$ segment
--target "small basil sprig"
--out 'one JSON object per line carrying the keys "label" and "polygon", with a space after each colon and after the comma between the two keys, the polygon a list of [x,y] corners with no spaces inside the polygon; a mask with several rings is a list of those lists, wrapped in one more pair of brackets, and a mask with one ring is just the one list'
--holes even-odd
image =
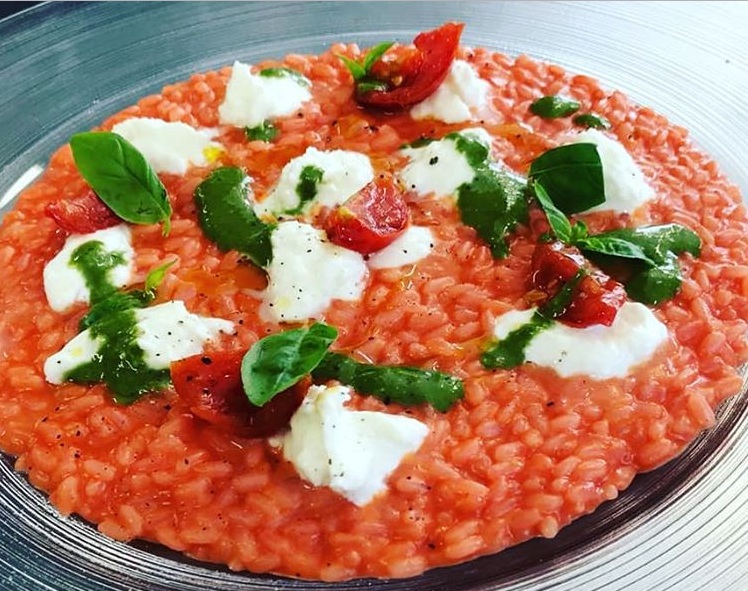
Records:
{"label": "small basil sprig", "polygon": [[116,215],[125,221],[138,224],[148,224],[163,223],[163,235],[169,234],[172,209],[165,188],[158,176],[140,152],[129,142],[117,134],[110,132],[87,132],[75,134],[71,138],[70,143],[75,164],[83,177],[93,190]]}
{"label": "small basil sprig", "polygon": [[585,113],[583,114],[578,114],[572,118],[572,123],[578,127],[598,129],[610,129],[611,126],[609,121],[604,117],[590,113]]}
{"label": "small basil sprig", "polygon": [[475,229],[478,234],[489,246],[494,257],[503,259],[508,253],[507,235],[519,224],[526,221],[528,214],[525,183],[506,170],[497,168],[490,160],[488,147],[479,140],[460,133],[451,133],[444,138],[455,142],[457,150],[463,154],[475,172],[474,178],[458,188],[457,206],[460,212],[462,222]]}
{"label": "small basil sprig", "polygon": [[270,335],[256,342],[242,359],[241,374],[244,390],[250,402],[257,406],[262,406],[279,393],[295,384],[311,372],[319,363],[338,334],[335,328],[322,323],[314,323],[310,327],[294,329]]}
{"label": "small basil sprig", "polygon": [[150,270],[145,278],[144,289],[147,293],[154,294],[159,286],[163,281],[168,271],[178,260],[174,259],[156,267]]}
{"label": "small basil sprig", "polygon": [[532,162],[528,178],[541,184],[557,207],[566,214],[581,212],[605,202],[605,195],[602,164],[596,146],[591,143],[578,143],[565,145],[546,151]]}
{"label": "small basil sprig", "polygon": [[254,127],[245,127],[244,132],[247,139],[251,141],[256,140],[262,141],[268,143],[275,139],[279,132],[276,126],[271,122],[266,120]]}
{"label": "small basil sprig", "polygon": [[462,381],[451,375],[436,371],[403,366],[380,366],[358,362],[340,353],[328,352],[312,372],[313,379],[326,380],[335,379],[354,388],[360,394],[377,396],[386,403],[394,402],[406,405],[415,405],[427,403],[442,412],[446,412],[453,404],[464,396],[464,387]]}
{"label": "small basil sprig", "polygon": [[272,250],[270,237],[274,227],[261,221],[254,212],[248,200],[247,189],[249,179],[243,171],[236,167],[221,167],[212,172],[210,176],[198,185],[193,194],[201,227],[206,236],[213,241],[223,250],[235,250],[247,256],[252,262],[261,267],[266,267],[272,257]]}
{"label": "small basil sprig", "polygon": [[530,106],[530,112],[545,119],[554,119],[568,116],[578,111],[581,105],[578,101],[555,95],[545,96],[533,102]]}
{"label": "small basil sprig", "polygon": [[356,89],[358,93],[364,93],[376,90],[386,90],[387,84],[370,76],[370,72],[373,65],[395,42],[384,42],[375,46],[369,50],[361,62],[356,61],[342,55],[336,54],[338,58],[342,60],[353,77],[356,84]]}
{"label": "small basil sprig", "polygon": [[671,224],[622,229],[590,235],[582,222],[571,223],[550,198],[542,183],[535,181],[532,185],[533,191],[539,203],[545,212],[552,230],[556,237],[567,245],[576,246],[585,253],[630,260],[634,263],[633,273],[625,284],[629,297],[644,303],[655,305],[674,296],[681,286],[681,274],[676,256],[686,252],[696,256],[700,255],[701,243],[699,237],[693,231],[677,224]]}
{"label": "small basil sprig", "polygon": [[258,72],[259,76],[270,78],[279,78],[286,77],[290,78],[300,86],[309,87],[311,86],[311,82],[306,77],[296,70],[286,67],[269,67]]}

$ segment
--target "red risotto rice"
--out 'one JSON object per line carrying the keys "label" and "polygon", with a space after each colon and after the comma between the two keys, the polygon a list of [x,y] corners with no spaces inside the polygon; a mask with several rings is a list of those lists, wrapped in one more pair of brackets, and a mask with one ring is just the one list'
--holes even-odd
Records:
{"label": "red risotto rice", "polygon": [[[686,130],[587,77],[521,56],[516,59],[482,49],[461,48],[458,53],[490,84],[489,107],[480,120],[456,125],[364,110],[353,101],[351,76],[336,54],[361,57],[355,45],[336,45],[320,56],[294,55],[258,66],[285,65],[312,80],[312,98],[301,110],[276,121],[280,134],[273,143],[246,140],[242,129],[219,125],[218,113],[232,69],[197,74],[103,121],[102,130],[131,117],[150,117],[220,130],[216,138],[226,149],[219,162],[178,175],[160,174],[174,208],[171,233],[164,239],[159,226],[132,226],[137,279],[165,260],[177,259],[158,291],[157,301],[183,300],[190,312],[234,321],[238,333],[209,344],[207,351],[248,346],[285,326],[259,319],[257,293],[265,279],[234,252],[221,252],[200,230],[193,201],[193,189],[218,165],[241,166],[252,176],[255,195],[264,195],[277,180],[283,166],[309,148],[355,150],[369,155],[376,170],[394,171],[404,165],[397,148],[421,136],[439,137],[464,127],[483,127],[493,136],[493,157],[525,176],[530,162],[572,130],[570,117],[546,120],[529,113],[529,104],[542,95],[564,94],[611,121],[610,132],[631,154],[658,196],[636,212],[636,224],[679,223],[696,232],[703,242],[701,257],[680,256],[684,279],[678,296],[653,308],[670,333],[668,343],[623,379],[560,378],[553,370],[526,363],[512,370],[486,370],[479,360],[497,317],[512,308],[524,308],[533,247],[548,225],[538,209],[511,235],[510,256],[496,260],[448,200],[421,200],[411,204],[411,222],[430,227],[437,240],[431,255],[406,269],[372,270],[360,301],[335,301],[323,318],[340,331],[334,347],[374,363],[436,368],[464,379],[465,397],[444,414],[424,405],[407,408],[354,394],[350,407],[411,415],[426,424],[430,432],[418,452],[406,456],[389,478],[387,490],[360,508],[325,487],[311,487],[266,439],[246,439],[197,419],[170,387],[127,406],[115,403],[104,385],[48,384],[42,369],[45,360],[76,335],[84,304],[59,314],[47,307],[42,281],[43,266],[61,249],[67,235],[43,212],[49,202],[79,196],[87,190],[66,144],[54,154],[42,178],[20,196],[14,210],[4,217],[0,233],[0,350],[0,446],[64,516],[77,513],[113,539],[149,539],[201,560],[226,564],[229,568],[332,581],[361,577],[405,577],[498,551],[537,536],[551,538],[566,524],[618,495],[640,471],[651,470],[676,456],[704,429],[714,425],[716,405],[742,388],[740,367],[748,358],[748,222],[739,190],[721,174],[715,162],[692,146]],[[632,224],[628,216],[599,213],[584,216],[590,226],[600,229]]]}

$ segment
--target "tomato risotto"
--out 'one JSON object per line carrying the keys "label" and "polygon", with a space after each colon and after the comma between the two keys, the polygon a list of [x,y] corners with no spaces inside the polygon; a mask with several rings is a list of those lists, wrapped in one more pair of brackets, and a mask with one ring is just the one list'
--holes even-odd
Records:
{"label": "tomato risotto", "polygon": [[617,496],[637,475],[677,456],[703,429],[713,426],[717,404],[742,388],[741,366],[748,360],[748,220],[741,196],[709,157],[692,146],[686,130],[591,79],[536,60],[458,46],[461,26],[450,24],[417,37],[413,45],[335,45],[319,56],[301,55],[194,75],[136,103],[56,151],[40,180],[22,193],[0,227],[0,446],[63,515],[77,514],[117,540],[145,539],[228,568],[330,581],[362,577],[409,577],[434,567],[452,565],[540,536],[551,538],[565,525]]}

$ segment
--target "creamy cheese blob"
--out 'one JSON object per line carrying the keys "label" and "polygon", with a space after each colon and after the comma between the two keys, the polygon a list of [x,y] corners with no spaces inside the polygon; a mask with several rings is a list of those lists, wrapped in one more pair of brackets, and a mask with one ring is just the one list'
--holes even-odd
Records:
{"label": "creamy cheese blob", "polygon": [[411,225],[396,239],[388,246],[372,254],[368,259],[368,266],[373,269],[393,268],[415,263],[429,255],[434,246],[434,238],[430,228]]}
{"label": "creamy cheese blob", "polygon": [[[471,182],[475,176],[475,171],[468,161],[467,157],[458,148],[455,138],[446,137],[440,140],[431,142],[421,147],[409,147],[402,150],[403,154],[409,158],[409,162],[399,173],[400,178],[407,188],[414,191],[423,196],[430,195],[436,198],[445,197],[453,195],[461,185]],[[479,141],[490,148],[491,142],[491,137],[483,128],[470,128],[459,132],[459,134]]]}
{"label": "creamy cheese blob", "polygon": [[255,127],[267,120],[291,114],[312,97],[309,89],[311,84],[305,77],[281,74],[268,76],[252,73],[249,65],[235,61],[232,69],[232,73],[227,86],[224,101],[219,107],[219,123],[240,127]]}
{"label": "creamy cheese blob", "polygon": [[102,243],[106,253],[121,253],[123,262],[108,271],[107,276],[110,284],[117,288],[127,286],[132,278],[132,267],[134,252],[131,245],[131,234],[127,225],[123,224],[87,234],[74,234],[69,236],[60,252],[45,266],[43,273],[43,283],[48,303],[54,311],[61,312],[78,302],[88,303],[90,299],[90,291],[80,270],[71,264],[71,256],[76,249],[87,242],[97,241]]}
{"label": "creamy cheese blob", "polygon": [[[219,334],[232,332],[234,328],[233,323],[223,319],[198,316],[189,312],[182,301],[171,301],[150,307],[135,310],[137,339],[136,343],[143,352],[146,365],[155,370],[168,368],[171,363],[202,352],[205,342],[217,338]],[[66,374],[77,367],[92,361],[104,343],[103,339],[92,337],[90,329],[86,329],[77,335],[59,351],[47,359],[44,365],[45,380],[53,384],[63,384]]]}
{"label": "creamy cheese blob", "polygon": [[472,111],[486,105],[489,85],[485,80],[481,79],[469,63],[462,60],[454,60],[447,77],[433,94],[413,107],[410,112],[412,118],[418,120],[430,118],[440,120],[447,123],[457,123],[470,120],[474,117]]}
{"label": "creamy cheese blob", "polygon": [[595,143],[602,164],[604,185],[606,198],[605,202],[586,211],[608,211],[612,210],[621,213],[630,213],[655,196],[655,192],[647,182],[641,170],[621,143],[594,129],[588,129],[573,136],[570,143]]}
{"label": "creamy cheese blob", "polygon": [[282,446],[284,457],[294,464],[300,476],[315,486],[327,486],[357,505],[362,506],[370,502],[375,495],[387,487],[385,480],[398,466],[405,455],[418,450],[428,433],[428,427],[416,419],[379,412],[347,410],[343,405],[350,397],[350,389],[344,386],[312,386],[302,404],[290,421],[290,429],[285,435],[275,438],[275,443]]}
{"label": "creamy cheese blob", "polygon": [[138,149],[156,172],[183,175],[191,165],[204,166],[214,161],[223,150],[222,145],[211,140],[216,131],[204,129],[199,130],[181,122],[169,122],[153,118],[131,118],[115,125],[111,131],[126,139]]}
{"label": "creamy cheese blob", "polygon": [[364,290],[367,271],[366,263],[360,253],[327,242],[325,233],[308,224],[292,221],[285,221],[278,224],[271,236],[273,257],[267,268],[268,282],[261,311],[262,317],[275,322],[289,322],[321,317],[333,300],[358,300]]}
{"label": "creamy cheese blob", "polygon": [[[618,312],[611,327],[596,325],[583,328],[575,328],[556,322],[544,329],[531,340],[525,350],[525,361],[553,369],[562,377],[584,375],[600,380],[616,377],[625,377],[633,367],[647,361],[668,338],[667,328],[660,322],[649,308],[640,303],[626,302]],[[495,319],[494,336],[501,341],[511,332],[530,322],[535,309],[511,311]]]}
{"label": "creamy cheese blob", "polygon": [[[255,204],[254,209],[258,216],[270,214],[277,216],[300,213],[299,209],[303,209],[312,203],[332,208],[344,202],[373,180],[374,174],[370,159],[365,154],[342,150],[322,151],[310,146],[304,154],[291,160],[283,169],[276,185],[265,199]],[[311,178],[318,179],[311,183],[312,198],[303,202],[299,187],[304,175],[309,175],[309,169],[318,169],[318,176],[307,176],[307,184]]]}

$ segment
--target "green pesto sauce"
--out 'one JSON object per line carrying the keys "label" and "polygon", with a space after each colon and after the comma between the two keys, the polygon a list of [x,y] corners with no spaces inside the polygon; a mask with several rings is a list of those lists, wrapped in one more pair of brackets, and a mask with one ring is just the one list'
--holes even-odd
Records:
{"label": "green pesto sauce", "polygon": [[511,369],[524,363],[526,348],[535,336],[552,325],[552,321],[536,311],[529,322],[512,331],[492,348],[484,352],[481,357],[481,362],[484,367],[491,369]]}
{"label": "green pesto sauce", "polygon": [[303,167],[299,177],[299,181],[296,187],[296,192],[300,199],[299,205],[295,209],[285,212],[291,214],[300,214],[308,202],[312,201],[316,197],[318,190],[318,185],[322,180],[325,172],[319,167],[312,165],[308,165]]}
{"label": "green pesto sauce", "polygon": [[94,240],[82,244],[75,249],[71,255],[69,265],[75,268],[83,275],[85,283],[90,292],[90,302],[95,303],[118,289],[111,282],[109,278],[110,271],[116,267],[126,263],[124,253],[118,251],[110,252],[105,249],[103,242]]}

